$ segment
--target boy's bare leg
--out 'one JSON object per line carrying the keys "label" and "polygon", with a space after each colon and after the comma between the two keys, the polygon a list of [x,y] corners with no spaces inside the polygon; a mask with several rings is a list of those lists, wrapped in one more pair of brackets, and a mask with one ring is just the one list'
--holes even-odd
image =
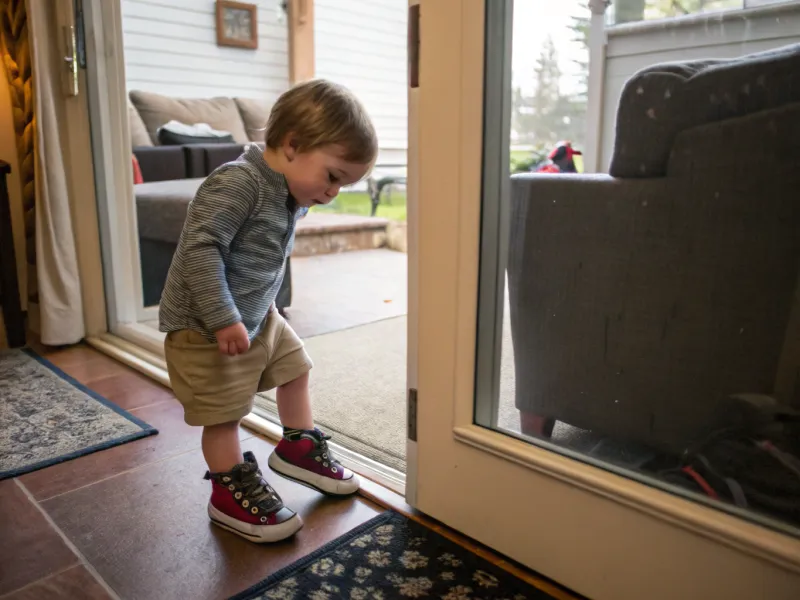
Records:
{"label": "boy's bare leg", "polygon": [[309,390],[309,374],[306,373],[300,377],[285,385],[278,387],[277,392],[277,406],[280,420],[283,427],[292,429],[305,430],[313,430],[314,426],[311,407],[311,402]]}
{"label": "boy's bare leg", "polygon": [[204,427],[202,437],[202,448],[205,459],[211,473],[226,473],[232,470],[234,466],[243,462],[243,457],[239,437],[239,421],[234,421],[215,425]]}
{"label": "boy's bare leg", "polygon": [[307,373],[287,384],[279,387],[277,391],[277,401],[279,416],[284,429],[284,436],[270,456],[269,465],[272,470],[293,480],[298,481],[327,494],[342,496],[356,493],[360,486],[359,478],[350,470],[337,461],[326,443],[331,437],[314,428],[309,391],[309,374]]}

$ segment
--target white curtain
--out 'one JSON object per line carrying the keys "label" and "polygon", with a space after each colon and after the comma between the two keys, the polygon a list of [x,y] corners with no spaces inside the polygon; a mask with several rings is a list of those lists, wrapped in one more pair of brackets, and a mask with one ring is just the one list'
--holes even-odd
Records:
{"label": "white curtain", "polygon": [[35,126],[36,248],[36,270],[38,286],[38,304],[28,308],[38,313],[38,318],[32,318],[43,344],[56,346],[76,343],[85,336],[84,314],[77,254],[70,207],[69,180],[65,159],[68,155],[68,137],[63,98],[62,77],[66,67],[62,45],[63,34],[58,25],[53,1],[27,0],[29,34],[31,41],[33,92],[35,103]]}

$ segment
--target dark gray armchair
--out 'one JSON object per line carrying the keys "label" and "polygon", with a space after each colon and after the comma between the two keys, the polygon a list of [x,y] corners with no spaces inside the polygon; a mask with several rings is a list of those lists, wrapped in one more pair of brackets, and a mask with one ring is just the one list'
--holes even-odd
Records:
{"label": "dark gray armchair", "polygon": [[[512,180],[512,217],[508,273],[510,312],[516,372],[516,402],[526,434],[548,435],[556,419],[597,433],[635,441],[676,452],[714,428],[714,414],[733,393],[770,394],[789,404],[798,402],[800,363],[785,354],[798,345],[788,324],[798,308],[795,290],[800,270],[800,45],[729,61],[712,61],[654,66],[639,73],[626,84],[620,103],[613,161],[608,175],[519,175]],[[790,379],[779,393],[775,381]]]}

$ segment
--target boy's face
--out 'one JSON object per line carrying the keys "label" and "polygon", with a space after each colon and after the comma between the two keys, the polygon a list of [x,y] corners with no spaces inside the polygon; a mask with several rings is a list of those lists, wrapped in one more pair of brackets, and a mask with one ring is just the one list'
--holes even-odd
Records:
{"label": "boy's face", "polygon": [[338,195],[340,188],[360,181],[367,173],[370,165],[347,162],[342,157],[342,149],[336,146],[329,146],[306,152],[297,152],[292,148],[285,148],[284,152],[289,160],[284,165],[283,174],[287,181],[290,192],[300,206],[309,207],[320,204],[328,204]]}

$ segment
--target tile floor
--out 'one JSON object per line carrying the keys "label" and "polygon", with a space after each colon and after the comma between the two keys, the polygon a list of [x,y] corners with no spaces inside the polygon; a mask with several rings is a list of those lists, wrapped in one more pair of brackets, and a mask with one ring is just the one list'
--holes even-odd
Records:
{"label": "tile floor", "polygon": [[[553,584],[498,557],[490,551],[414,511],[393,492],[367,481],[360,496],[338,500],[325,498],[311,490],[273,475],[270,480],[286,502],[302,515],[306,526],[294,539],[271,546],[254,545],[210,524],[205,513],[208,485],[202,478],[205,468],[200,446],[200,430],[184,425],[181,408],[169,390],[86,346],[57,350],[36,349],[65,372],[160,430],[159,434],[9,480],[0,481],[0,600],[122,600],[224,599],[248,587],[392,506],[560,599],[575,598]],[[272,446],[268,441],[241,428],[242,448],[254,451],[264,464]]]}
{"label": "tile floor", "polygon": [[[209,484],[202,478],[205,468],[200,446],[200,430],[184,424],[181,408],[171,393],[143,376],[90,349],[79,347],[44,354],[70,375],[159,429],[159,434],[0,483],[0,598],[11,600],[48,598],[201,599],[225,599],[385,510],[362,496],[338,501],[326,499],[311,490],[274,476],[269,478],[286,502],[300,513],[306,524],[300,535],[284,544],[259,547],[210,525],[205,512]],[[265,464],[272,444],[242,428],[243,448],[253,450]]]}

